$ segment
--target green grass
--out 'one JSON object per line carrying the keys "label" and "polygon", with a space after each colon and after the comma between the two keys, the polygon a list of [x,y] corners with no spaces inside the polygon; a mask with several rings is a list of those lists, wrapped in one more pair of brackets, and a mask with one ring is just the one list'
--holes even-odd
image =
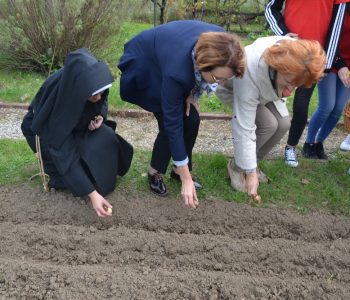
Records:
{"label": "green grass", "polygon": [[[34,73],[29,73],[14,71],[0,70],[0,101],[23,103],[30,103],[38,90],[45,79],[45,77]],[[119,83],[120,73],[117,67],[118,62],[123,52],[123,46],[127,41],[141,31],[152,28],[152,24],[134,23],[125,23],[122,27],[120,32],[116,36],[109,48],[105,50],[103,57],[108,63],[112,72],[116,79],[115,83],[110,90],[109,100],[111,109],[128,108],[139,108],[139,107],[121,100],[119,93]],[[232,113],[232,108],[224,105],[221,102],[215,95],[211,96],[203,95],[200,101],[200,108],[201,112],[223,113],[229,114]],[[316,88],[310,104],[309,115],[310,117],[317,105],[317,90]],[[244,38],[242,43],[247,44],[251,42],[253,38],[259,37],[255,35],[251,35],[251,38]],[[287,102],[291,112],[292,98]]]}
{"label": "green grass", "polygon": [[29,103],[33,98],[45,79],[45,77],[35,73],[29,73],[18,71],[10,71],[0,70],[0,101],[6,102]]}
{"label": "green grass", "polygon": [[38,172],[36,161],[36,157],[31,150],[27,144],[24,140],[20,140],[0,139],[0,185],[13,184],[19,184],[24,182],[28,180],[30,176]]}
{"label": "green grass", "polygon": [[[264,206],[274,206],[292,209],[301,213],[306,213],[313,209],[317,209],[350,215],[350,177],[346,172],[349,165],[350,153],[338,152],[336,158],[324,163],[311,160],[300,159],[301,167],[294,169],[286,166],[282,159],[262,161],[261,167],[271,180],[271,184],[262,184],[259,190],[263,200]],[[246,194],[232,191],[226,169],[228,158],[221,154],[194,154],[194,173],[203,183],[204,189],[198,194],[202,202],[209,198],[215,198],[244,203],[251,202]],[[4,139],[0,139],[0,185],[18,185],[28,181],[29,177],[37,172],[37,164],[35,156],[23,140],[19,141]],[[151,155],[150,151],[136,150],[130,171],[122,178],[118,182],[117,188],[126,190],[131,193],[141,195],[149,192],[146,173]],[[170,179],[167,173],[165,178],[171,197],[179,197],[180,183]],[[40,182],[37,178],[32,184],[40,187]]]}

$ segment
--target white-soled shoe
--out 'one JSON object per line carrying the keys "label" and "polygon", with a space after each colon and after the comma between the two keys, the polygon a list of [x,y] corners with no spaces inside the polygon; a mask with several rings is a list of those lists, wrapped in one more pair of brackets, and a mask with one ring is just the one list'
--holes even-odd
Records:
{"label": "white-soled shoe", "polygon": [[348,134],[348,135],[341,144],[340,147],[341,150],[346,151],[350,151],[350,134]]}
{"label": "white-soled shoe", "polygon": [[291,147],[287,146],[286,145],[284,153],[285,161],[286,164],[291,167],[297,167],[298,165],[298,161],[295,147]]}
{"label": "white-soled shoe", "polygon": [[234,171],[233,164],[234,166],[234,162],[231,158],[228,163],[227,168],[230,179],[231,185],[235,190],[242,192],[246,192],[245,179],[244,173],[241,173],[235,170]]}

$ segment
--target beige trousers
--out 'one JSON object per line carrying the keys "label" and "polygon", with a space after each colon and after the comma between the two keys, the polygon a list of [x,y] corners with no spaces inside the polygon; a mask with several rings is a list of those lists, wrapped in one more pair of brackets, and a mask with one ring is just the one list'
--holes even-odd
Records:
{"label": "beige trousers", "polygon": [[264,106],[258,104],[256,115],[256,144],[257,158],[258,162],[264,158],[276,144],[278,144],[283,137],[290,128],[290,120],[289,116],[283,117],[279,114],[273,102],[270,102]]}

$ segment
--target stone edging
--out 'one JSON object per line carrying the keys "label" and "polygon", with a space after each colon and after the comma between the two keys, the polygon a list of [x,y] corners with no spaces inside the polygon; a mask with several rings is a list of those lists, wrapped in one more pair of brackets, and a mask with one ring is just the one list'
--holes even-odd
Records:
{"label": "stone edging", "polygon": [[[120,109],[116,110],[114,109],[110,109],[109,112],[112,116],[124,117],[124,118],[128,117],[129,118],[139,118],[152,116],[154,115],[150,112],[140,109]],[[201,113],[200,115],[202,120],[231,120],[232,117],[229,115],[223,114],[205,113]],[[23,109],[27,109],[29,104],[27,103],[2,102],[0,100],[0,108],[6,108]]]}

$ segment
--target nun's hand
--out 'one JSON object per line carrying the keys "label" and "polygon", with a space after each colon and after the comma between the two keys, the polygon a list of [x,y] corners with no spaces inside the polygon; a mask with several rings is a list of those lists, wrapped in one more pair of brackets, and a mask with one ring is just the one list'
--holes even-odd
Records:
{"label": "nun's hand", "polygon": [[88,126],[88,128],[91,132],[92,131],[99,128],[102,125],[103,121],[103,117],[100,115],[97,116],[93,119],[95,120],[91,120]]}
{"label": "nun's hand", "polygon": [[195,100],[191,94],[187,97],[186,102],[186,116],[189,116],[190,110],[190,106],[193,105],[199,114],[199,102]]}
{"label": "nun's hand", "polygon": [[112,208],[112,205],[101,195],[95,190],[88,195],[91,201],[93,207],[99,217],[110,217],[111,215],[111,213],[107,211],[108,208]]}

